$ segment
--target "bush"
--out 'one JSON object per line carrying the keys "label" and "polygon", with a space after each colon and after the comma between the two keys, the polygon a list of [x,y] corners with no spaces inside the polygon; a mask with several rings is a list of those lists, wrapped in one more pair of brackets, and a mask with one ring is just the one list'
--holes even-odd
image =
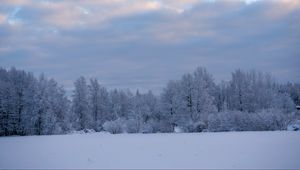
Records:
{"label": "bush", "polygon": [[290,112],[289,114],[285,114],[277,110],[261,110],[260,112],[254,113],[241,112],[237,111],[232,111],[222,112],[215,114],[211,114],[208,119],[208,131],[216,132],[225,131],[265,131],[278,130],[282,130],[286,129],[288,123],[292,120],[294,116]]}
{"label": "bush", "polygon": [[120,119],[117,119],[113,121],[107,121],[103,124],[103,128],[104,130],[113,134],[116,134],[123,133],[124,126],[123,128],[123,126],[124,120],[119,118]]}
{"label": "bush", "polygon": [[125,132],[126,131],[128,133],[138,133],[140,129],[140,125],[138,121],[134,119],[129,119],[125,121],[124,120],[124,124],[126,128]]}
{"label": "bush", "polygon": [[165,133],[169,133],[174,131],[174,129],[172,125],[169,121],[161,120],[159,121],[153,121],[152,124],[153,131],[154,133],[158,132]]}
{"label": "bush", "polygon": [[299,131],[300,129],[300,120],[296,120],[292,122],[287,126],[287,130],[290,131]]}
{"label": "bush", "polygon": [[200,121],[196,122],[189,121],[189,123],[185,124],[182,128],[181,126],[182,131],[189,132],[202,132],[205,128],[206,130],[207,126],[204,122]]}
{"label": "bush", "polygon": [[262,110],[262,111],[257,113],[257,116],[258,120],[256,123],[256,130],[266,130],[264,131],[271,130],[285,130],[287,126],[294,118],[294,114],[292,113],[282,113],[282,111],[276,110]]}
{"label": "bush", "polygon": [[142,125],[140,132],[145,133],[154,133],[154,128],[153,130],[152,124],[148,123],[146,123]]}
{"label": "bush", "polygon": [[154,131],[155,129],[153,128],[154,124],[152,124],[152,121],[150,121],[146,123],[141,123],[140,121],[133,119],[127,119],[129,120],[125,120],[124,123],[125,131],[128,133],[152,133],[156,132]]}

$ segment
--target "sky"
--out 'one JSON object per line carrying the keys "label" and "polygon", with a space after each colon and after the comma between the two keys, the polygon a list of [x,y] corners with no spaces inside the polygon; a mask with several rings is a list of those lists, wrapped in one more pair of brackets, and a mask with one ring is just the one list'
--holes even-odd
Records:
{"label": "sky", "polygon": [[239,68],[247,70],[255,69],[271,73],[278,82],[300,82],[300,0],[0,0],[0,67],[9,68],[13,66],[17,68],[32,72],[36,75],[43,73],[48,77],[54,78],[68,90],[73,89],[73,81],[82,76],[89,78],[97,78],[101,84],[107,87],[146,91],[151,90],[158,94],[169,80],[179,79],[185,73],[192,72],[198,66],[205,67],[213,76],[217,83],[223,80],[230,80],[231,72]]}

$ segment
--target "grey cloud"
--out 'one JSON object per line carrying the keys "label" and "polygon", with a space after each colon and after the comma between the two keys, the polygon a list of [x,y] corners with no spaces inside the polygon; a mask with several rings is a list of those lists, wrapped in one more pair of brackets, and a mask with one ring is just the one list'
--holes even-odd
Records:
{"label": "grey cloud", "polygon": [[[30,6],[24,6],[18,15],[24,22],[17,27],[7,24],[0,24],[0,62],[3,67],[14,66],[38,73],[45,72],[46,75],[53,77],[70,89],[72,81],[81,75],[98,78],[103,84],[113,88],[149,89],[159,92],[168,80],[178,78],[186,72],[192,71],[198,66],[205,66],[214,76],[217,81],[230,79],[230,72],[237,68],[256,69],[272,73],[278,81],[287,81],[300,82],[299,72],[300,54],[299,46],[300,42],[300,5],[286,7],[287,11],[276,13],[277,6],[286,4],[274,1],[260,1],[247,5],[243,2],[233,1],[219,1],[212,3],[199,1],[199,3],[193,2],[191,6],[182,13],[177,13],[166,8],[140,13],[136,13],[115,17],[103,22],[65,28],[53,25],[44,20],[49,15],[49,11]],[[0,7],[0,13],[8,12]],[[10,6],[11,11],[15,8]]]}

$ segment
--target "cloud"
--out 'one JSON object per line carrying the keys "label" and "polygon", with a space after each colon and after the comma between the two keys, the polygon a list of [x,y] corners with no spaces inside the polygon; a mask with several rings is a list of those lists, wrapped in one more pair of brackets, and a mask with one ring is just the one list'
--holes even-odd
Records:
{"label": "cloud", "polygon": [[[94,1],[90,0],[82,1],[77,0],[71,1],[45,1],[21,0],[7,1],[7,0],[3,2],[4,6],[13,7],[21,7],[26,8],[33,13],[31,17],[35,14],[39,15],[33,17],[39,22],[50,27],[57,27],[60,29],[69,29],[81,27],[97,26],[105,24],[105,22],[109,22],[117,18],[141,14],[147,12],[155,11],[163,13],[174,12],[178,14],[187,13],[197,10],[197,16],[204,18],[209,18],[215,15],[220,15],[226,10],[235,10],[239,8],[244,8],[248,3],[248,6],[259,6],[260,3],[266,11],[263,11],[264,15],[274,18],[285,16],[294,11],[299,10],[300,4],[298,0],[289,0],[277,1],[273,0],[267,1],[229,1],[216,1],[180,0],[163,0],[165,1],[158,0],[154,1],[146,0],[136,1],[138,0],[114,0],[108,1],[109,0]],[[213,10],[209,10],[210,7]],[[172,17],[172,14],[168,15]]]}
{"label": "cloud", "polygon": [[270,6],[268,10],[265,11],[265,15],[270,18],[274,19],[278,19],[279,18],[284,17],[296,11],[299,11],[300,9],[300,1],[298,0],[283,0],[278,2],[274,1],[271,2],[273,2]]}
{"label": "cloud", "polygon": [[[300,53],[299,49],[300,39],[300,6],[299,1],[292,0],[274,1],[276,0],[247,2],[243,1],[173,0],[158,0],[154,1],[140,0],[106,0],[96,1],[92,0],[78,1],[51,0],[53,1],[4,1],[0,8],[0,65],[5,67],[14,66],[38,73],[45,72],[45,74],[55,78],[70,90],[72,81],[80,75],[91,77],[97,77],[103,84],[111,87],[137,89],[151,89],[157,92],[161,90],[168,80],[179,78],[183,73],[191,71],[198,66],[203,66],[213,73],[217,81],[229,79],[231,71],[237,68],[256,69],[271,72],[280,81],[293,81],[300,82],[299,74]],[[8,19],[12,21],[20,21],[18,25],[9,24]]]}
{"label": "cloud", "polygon": [[3,0],[0,2],[4,5],[17,5],[15,6],[24,5],[28,5],[33,3],[32,0]]}
{"label": "cloud", "polygon": [[[144,0],[140,1],[124,0],[115,0],[107,1],[109,0],[93,1],[92,0],[82,1],[77,0],[71,1],[31,1],[4,1],[4,5],[8,7],[7,8],[15,6],[23,6],[28,13],[32,12],[31,17],[35,14],[40,14],[37,16],[33,16],[41,23],[46,24],[50,26],[59,28],[66,29],[76,28],[80,26],[100,24],[111,19],[118,17],[122,17],[126,16],[160,9],[160,3],[156,1],[148,1]],[[27,19],[30,20],[30,18]]]}
{"label": "cloud", "polygon": [[0,14],[0,24],[3,24],[6,20],[6,16],[4,14]]}

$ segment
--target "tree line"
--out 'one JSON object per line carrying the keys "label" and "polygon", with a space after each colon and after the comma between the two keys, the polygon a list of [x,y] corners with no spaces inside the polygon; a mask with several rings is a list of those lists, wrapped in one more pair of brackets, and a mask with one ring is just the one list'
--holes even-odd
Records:
{"label": "tree line", "polygon": [[250,71],[237,70],[232,73],[231,80],[216,84],[211,74],[204,68],[199,67],[192,73],[184,74],[181,79],[168,82],[160,95],[154,95],[151,91],[147,93],[133,92],[129,90],[109,90],[100,84],[97,79],[87,79],[83,77],[78,78],[74,83],[74,89],[69,99],[67,95],[65,89],[54,80],[42,75],[35,77],[32,73],[14,68],[8,69],[0,68],[0,136],[21,135],[40,135],[63,134],[78,131],[91,129],[95,131],[107,131],[111,133],[145,133],[168,132],[180,131],[184,132],[221,131],[243,131],[284,130],[290,122],[299,118],[299,114],[296,110],[296,105],[300,105],[300,83],[294,83],[279,84],[269,74],[254,70]]}

